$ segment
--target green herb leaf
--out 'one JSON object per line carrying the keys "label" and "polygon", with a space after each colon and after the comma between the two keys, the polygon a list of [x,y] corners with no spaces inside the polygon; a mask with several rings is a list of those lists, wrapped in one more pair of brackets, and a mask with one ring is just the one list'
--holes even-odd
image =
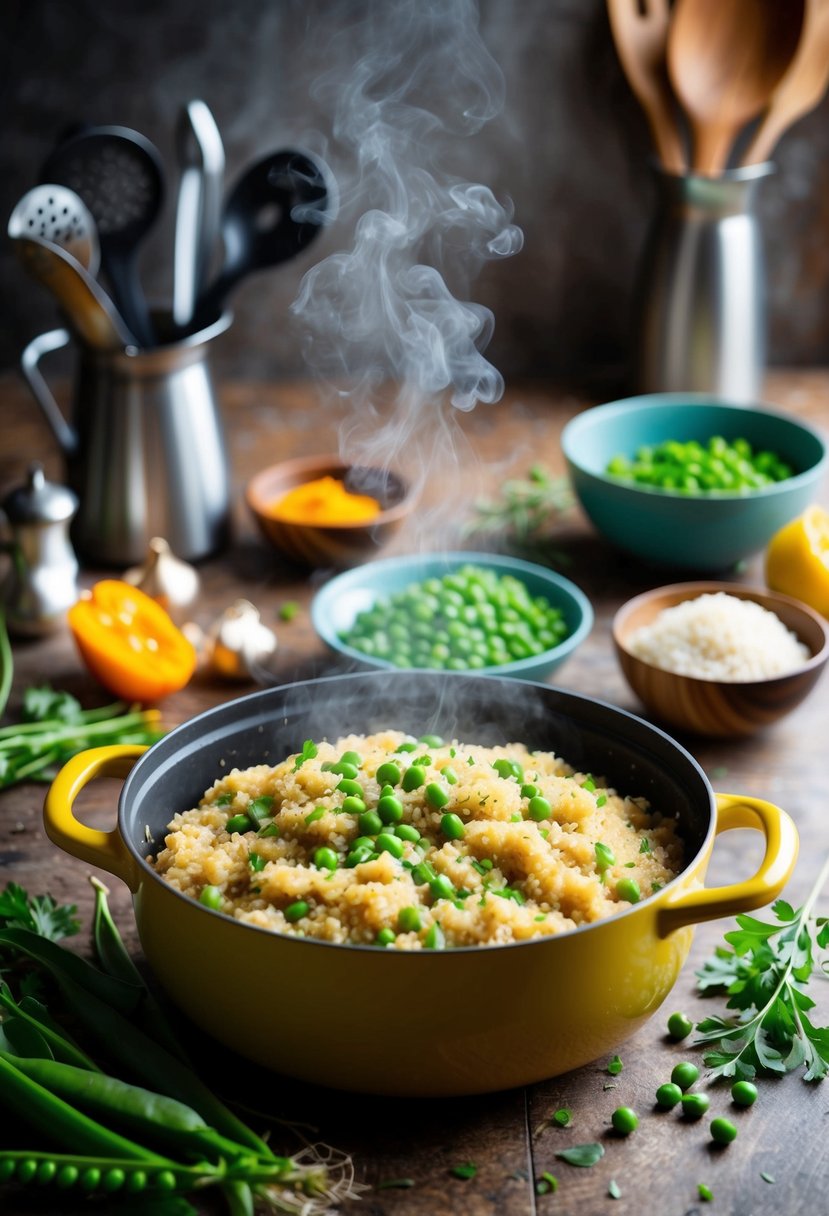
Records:
{"label": "green herb leaf", "polygon": [[610,1180],[608,1187],[608,1195],[615,1200],[621,1198],[622,1193],[618,1183],[614,1180]]}
{"label": "green herb leaf", "polygon": [[701,1200],[707,1202],[713,1201],[714,1197],[713,1193],[709,1187],[705,1184],[701,1183],[698,1186],[698,1195]]}
{"label": "green herb leaf", "polygon": [[55,942],[77,933],[80,926],[76,915],[77,909],[75,905],[58,905],[50,895],[31,896],[19,885],[9,882],[0,896],[0,924],[4,927],[23,927]]}
{"label": "green herb leaf", "polygon": [[306,761],[317,756],[318,752],[318,748],[313,740],[308,739],[304,741],[301,750],[296,757],[294,762],[293,771],[297,771]]}
{"label": "green herb leaf", "polygon": [[776,1180],[772,1174],[765,1172],[761,1172],[760,1176],[762,1180],[769,1184],[774,1184]]}
{"label": "green herb leaf", "polygon": [[572,1165],[586,1168],[595,1165],[604,1155],[604,1147],[599,1143],[586,1143],[573,1146],[556,1152],[555,1156]]}
{"label": "green herb leaf", "polygon": [[450,1168],[450,1173],[454,1176],[463,1180],[468,1180],[474,1178],[478,1171],[478,1167],[474,1164],[470,1162],[456,1165]]}

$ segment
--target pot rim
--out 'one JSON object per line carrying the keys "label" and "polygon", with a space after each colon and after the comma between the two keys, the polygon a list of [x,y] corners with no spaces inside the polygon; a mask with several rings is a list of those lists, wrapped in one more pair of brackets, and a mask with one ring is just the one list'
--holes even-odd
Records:
{"label": "pot rim", "polygon": [[342,943],[278,933],[273,930],[239,921],[226,913],[200,905],[191,897],[169,885],[134,843],[132,836],[124,831],[127,804],[159,749],[175,745],[177,736],[194,727],[198,729],[227,714],[229,706],[249,706],[288,693],[295,688],[319,688],[349,680],[388,680],[390,674],[384,670],[355,673],[343,673],[303,680],[255,691],[208,709],[175,727],[145,752],[127,775],[118,800],[117,827],[120,838],[143,874],[150,878],[168,894],[203,913],[215,916],[243,930],[253,930],[295,948],[311,946],[404,957],[470,954],[487,954],[491,951],[547,945],[616,923],[638,914],[662,900],[695,869],[711,847],[717,826],[717,808],[713,788],[702,767],[689,751],[665,731],[633,713],[603,700],[554,685],[504,676],[466,673],[401,672],[407,679],[413,676],[504,683],[523,689],[534,688],[561,695],[574,702],[595,706],[637,726],[669,746],[700,778],[708,803],[708,825],[694,856],[686,860],[681,871],[661,889],[639,902],[611,916],[561,932],[517,942],[461,946],[445,951],[381,951],[373,944]]}

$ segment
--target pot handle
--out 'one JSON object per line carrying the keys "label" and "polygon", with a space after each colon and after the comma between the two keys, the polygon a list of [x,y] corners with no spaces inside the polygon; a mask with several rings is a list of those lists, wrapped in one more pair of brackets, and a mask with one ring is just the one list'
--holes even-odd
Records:
{"label": "pot handle", "polygon": [[64,417],[40,370],[39,364],[43,356],[67,346],[71,340],[71,334],[65,329],[57,329],[40,335],[30,341],[22,353],[20,363],[22,373],[30,388],[64,455],[70,458],[75,454],[78,446],[78,437],[76,432]]}
{"label": "pot handle", "polygon": [[134,893],[139,885],[139,872],[135,859],[129,851],[117,827],[108,832],[93,828],[83,823],[75,816],[73,808],[76,799],[87,784],[101,777],[125,778],[138,758],[147,750],[147,746],[123,744],[88,749],[71,758],[61,769],[48,790],[44,804],[44,825],[47,837],[71,855],[105,870],[122,879]]}
{"label": "pot handle", "polygon": [[750,828],[761,831],[766,841],[765,854],[756,873],[745,881],[711,889],[681,890],[667,896],[659,909],[657,920],[658,933],[663,937],[680,928],[708,920],[730,916],[766,905],[778,897],[793,871],[798,853],[798,834],[794,822],[788,814],[773,804],[759,799],[737,795],[716,794],[717,808],[716,835],[737,828]]}

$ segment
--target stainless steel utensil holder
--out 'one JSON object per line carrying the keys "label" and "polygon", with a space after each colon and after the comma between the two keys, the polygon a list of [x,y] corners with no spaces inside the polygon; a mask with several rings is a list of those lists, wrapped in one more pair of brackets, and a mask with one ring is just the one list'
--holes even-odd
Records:
{"label": "stainless steel utensil holder", "polygon": [[110,352],[80,348],[70,418],[65,419],[38,367],[43,356],[71,343],[69,331],[59,329],[36,337],[23,351],[21,369],[66,458],[68,480],[81,502],[71,532],[77,552],[93,565],[126,566],[143,561],[151,538],[163,537],[177,556],[190,561],[205,558],[226,543],[230,516],[230,482],[226,446],[208,359],[211,344],[232,322],[229,314],[207,328],[184,339],[144,350],[132,348]]}
{"label": "stainless steel utensil holder", "polygon": [[775,170],[769,163],[727,172],[719,178],[671,175],[657,170],[658,204],[643,253],[637,290],[634,380],[638,392],[680,391],[712,393],[732,401],[749,403],[759,399],[765,365],[766,330],[764,261],[760,231],[753,208],[757,183]]}

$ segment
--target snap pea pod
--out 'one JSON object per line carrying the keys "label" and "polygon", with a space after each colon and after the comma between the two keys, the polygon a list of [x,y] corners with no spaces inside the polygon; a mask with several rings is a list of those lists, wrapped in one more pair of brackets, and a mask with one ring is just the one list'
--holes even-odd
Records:
{"label": "snap pea pod", "polygon": [[157,1043],[123,1015],[90,992],[83,989],[67,975],[56,976],[67,1007],[95,1040],[116,1060],[151,1088],[175,1098],[196,1110],[218,1133],[241,1145],[253,1150],[256,1155],[271,1161],[288,1159],[276,1158],[266,1143],[226,1107],[186,1064]]}
{"label": "snap pea pod", "polygon": [[125,946],[109,909],[106,886],[92,875],[90,881],[95,891],[92,931],[92,937],[96,958],[101,969],[113,978],[138,987],[142,991],[141,1022],[148,1034],[182,1060],[187,1060],[181,1042],[176,1037]]}
{"label": "snap pea pod", "polygon": [[17,1067],[14,1058],[5,1053],[0,1053],[0,1103],[13,1114],[21,1116],[31,1128],[75,1151],[105,1154],[136,1160],[148,1160],[170,1164],[167,1160],[136,1143],[102,1126],[30,1078]]}
{"label": "snap pea pod", "polygon": [[[33,1058],[13,1058],[12,1064],[28,1077],[86,1114],[118,1130],[145,1141],[163,1143],[165,1150],[211,1160],[224,1158],[231,1162],[241,1159],[252,1163],[257,1159],[251,1149],[221,1136],[191,1107],[169,1096],[98,1073],[92,1073],[54,1060]],[[289,1167],[287,1159],[268,1158],[272,1173]]]}
{"label": "snap pea pod", "polygon": [[53,1184],[61,1190],[77,1187],[87,1192],[136,1194],[148,1190],[164,1192],[184,1192],[222,1181],[224,1171],[205,1162],[189,1166],[150,1158],[141,1163],[127,1157],[111,1157],[94,1154],[82,1155],[23,1150],[0,1150],[0,1182],[35,1183],[41,1185]]}

